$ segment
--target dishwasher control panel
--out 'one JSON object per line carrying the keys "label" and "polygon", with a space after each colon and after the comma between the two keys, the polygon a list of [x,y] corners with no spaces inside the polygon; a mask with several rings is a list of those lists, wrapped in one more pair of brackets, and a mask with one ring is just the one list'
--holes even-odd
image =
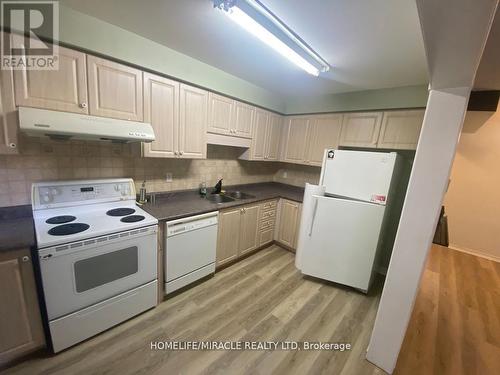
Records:
{"label": "dishwasher control panel", "polygon": [[166,222],[166,236],[168,237],[195,230],[214,225],[218,224],[217,212],[214,213],[204,214],[177,220]]}

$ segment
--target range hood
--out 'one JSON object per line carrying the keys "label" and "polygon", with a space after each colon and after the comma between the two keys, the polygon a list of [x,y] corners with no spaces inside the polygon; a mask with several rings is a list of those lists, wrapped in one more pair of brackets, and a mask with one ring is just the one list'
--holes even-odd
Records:
{"label": "range hood", "polygon": [[44,136],[61,140],[73,139],[78,140],[92,140],[109,141],[125,143],[136,142],[151,142],[155,140],[154,131],[149,123],[122,120],[106,118],[88,115],[24,107],[19,107],[19,120],[20,130],[28,135],[35,136]]}

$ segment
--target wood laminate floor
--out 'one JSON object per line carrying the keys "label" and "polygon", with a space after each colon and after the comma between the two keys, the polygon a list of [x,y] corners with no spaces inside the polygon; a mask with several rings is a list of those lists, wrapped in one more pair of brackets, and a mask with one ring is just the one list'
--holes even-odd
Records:
{"label": "wood laminate floor", "polygon": [[410,322],[397,363],[395,374],[404,375],[422,374],[429,375],[452,375],[469,374],[492,375],[500,374],[500,263],[488,260],[439,246],[432,245]]}
{"label": "wood laminate floor", "polygon": [[[364,359],[380,296],[380,281],[372,290],[371,294],[367,296],[348,288],[303,277],[294,267],[294,254],[274,245],[234,265],[223,270],[210,279],[162,303],[154,309],[57,355],[46,355],[28,360],[6,371],[10,374],[243,374],[383,374],[383,372]],[[167,340],[300,341],[349,342],[353,350],[341,352],[321,351],[163,351],[150,349],[150,342]]]}

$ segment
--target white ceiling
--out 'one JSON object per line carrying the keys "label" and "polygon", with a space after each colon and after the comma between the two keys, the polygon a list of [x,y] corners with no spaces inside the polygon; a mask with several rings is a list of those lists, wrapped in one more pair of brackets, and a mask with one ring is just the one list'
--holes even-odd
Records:
{"label": "white ceiling", "polygon": [[415,2],[411,0],[261,0],[332,65],[331,71],[316,78],[305,73],[249,34],[213,7],[211,0],[150,0],[146,1],[130,0],[62,0],[61,2],[77,10],[128,30],[272,91],[290,96],[297,95],[304,96],[423,84],[427,83],[427,70],[423,45]]}

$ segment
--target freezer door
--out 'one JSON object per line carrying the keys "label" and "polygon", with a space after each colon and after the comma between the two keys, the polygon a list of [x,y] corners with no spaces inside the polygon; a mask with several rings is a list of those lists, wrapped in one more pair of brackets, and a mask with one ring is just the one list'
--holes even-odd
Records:
{"label": "freezer door", "polygon": [[323,168],[324,168],[322,185],[324,185],[326,194],[382,204],[386,203],[397,154],[395,153],[367,152],[361,151],[334,150],[334,152],[327,155]]}
{"label": "freezer door", "polygon": [[301,265],[302,273],[308,275],[343,284],[364,290],[368,290],[372,272],[383,219],[385,206],[363,202],[320,196],[315,196],[316,200],[313,217],[310,223],[309,231],[303,242]]}

